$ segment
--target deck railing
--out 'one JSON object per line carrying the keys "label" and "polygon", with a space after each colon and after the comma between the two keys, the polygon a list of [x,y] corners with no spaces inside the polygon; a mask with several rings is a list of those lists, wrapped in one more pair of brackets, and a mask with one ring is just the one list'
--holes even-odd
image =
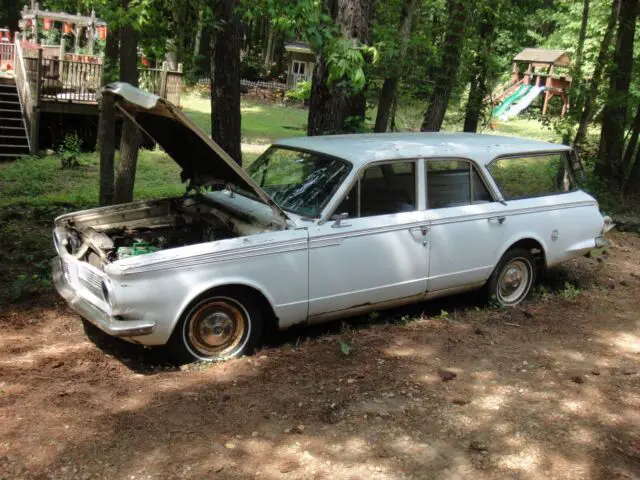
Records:
{"label": "deck railing", "polygon": [[47,101],[54,101],[84,103],[92,103],[96,101],[96,94],[102,84],[102,65],[95,63],[87,63],[47,58],[41,60],[41,75],[40,98]]}
{"label": "deck railing", "polygon": [[10,43],[0,43],[0,68],[6,68],[9,64],[13,69],[14,59],[14,54],[15,48],[14,44]]}
{"label": "deck railing", "polygon": [[15,64],[14,69],[16,86],[17,88],[26,129],[30,150],[32,149],[31,133],[32,127],[33,103],[33,96],[29,79],[29,74],[25,60],[19,40],[16,39],[14,46],[14,60]]}

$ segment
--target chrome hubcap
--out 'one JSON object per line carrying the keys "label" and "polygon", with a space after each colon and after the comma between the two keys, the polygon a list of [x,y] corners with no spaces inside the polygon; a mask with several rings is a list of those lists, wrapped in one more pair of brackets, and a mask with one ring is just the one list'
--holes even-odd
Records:
{"label": "chrome hubcap", "polygon": [[515,259],[504,268],[498,282],[498,292],[499,300],[505,304],[513,304],[519,302],[528,291],[531,275],[531,267],[529,262],[523,259]]}
{"label": "chrome hubcap", "polygon": [[247,318],[240,306],[229,300],[209,300],[197,307],[189,318],[186,327],[186,333],[190,343],[199,355],[207,357],[222,357],[232,355],[247,336],[244,334],[248,331]]}

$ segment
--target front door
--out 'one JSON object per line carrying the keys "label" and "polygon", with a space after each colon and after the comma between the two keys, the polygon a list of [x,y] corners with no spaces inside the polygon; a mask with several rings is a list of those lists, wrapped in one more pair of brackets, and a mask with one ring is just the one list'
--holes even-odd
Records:
{"label": "front door", "polygon": [[429,256],[428,227],[425,210],[419,210],[418,193],[418,161],[397,161],[392,163],[373,165],[365,171],[335,213],[349,215],[341,220],[330,220],[309,230],[309,317],[420,294],[426,292]]}
{"label": "front door", "polygon": [[426,185],[428,217],[430,228],[431,254],[427,289],[432,292],[476,284],[487,280],[499,259],[505,233],[505,225],[504,206],[498,202],[494,202],[482,178],[471,162],[464,160],[430,160],[426,162]]}

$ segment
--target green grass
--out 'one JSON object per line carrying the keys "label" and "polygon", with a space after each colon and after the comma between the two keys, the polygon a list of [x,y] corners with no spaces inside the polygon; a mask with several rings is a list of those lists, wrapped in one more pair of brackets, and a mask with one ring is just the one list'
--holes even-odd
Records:
{"label": "green grass", "polygon": [[[243,100],[241,105],[242,121],[242,143],[269,144],[280,138],[306,135],[308,111],[299,107],[270,104],[263,104],[252,101]],[[202,129],[207,133],[211,133],[210,104],[210,98],[192,94],[181,100],[185,113]]]}

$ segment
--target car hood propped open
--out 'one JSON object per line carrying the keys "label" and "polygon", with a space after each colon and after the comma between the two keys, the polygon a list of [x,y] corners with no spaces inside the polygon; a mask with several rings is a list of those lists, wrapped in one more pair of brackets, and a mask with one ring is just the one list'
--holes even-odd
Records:
{"label": "car hood propped open", "polygon": [[275,203],[228,154],[192,121],[177,107],[165,99],[134,87],[127,83],[117,82],[106,86],[101,90],[101,95],[113,95],[122,112],[136,123],[138,127],[164,149],[182,168],[182,181],[189,181],[192,187],[206,187],[216,185],[233,184],[246,191],[255,193],[258,199],[271,207],[278,223],[284,227],[288,217]]}

